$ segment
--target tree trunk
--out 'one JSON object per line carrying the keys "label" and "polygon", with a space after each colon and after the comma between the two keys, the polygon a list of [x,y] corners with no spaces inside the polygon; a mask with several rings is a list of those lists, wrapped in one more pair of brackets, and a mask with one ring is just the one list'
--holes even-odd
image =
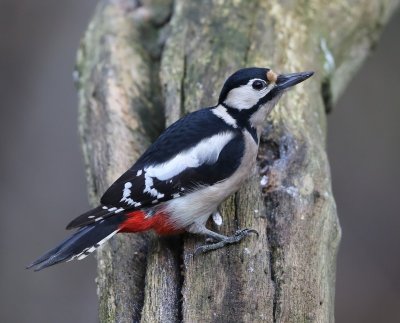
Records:
{"label": "tree trunk", "polygon": [[258,230],[259,237],[249,237],[239,244],[195,257],[192,252],[203,240],[189,235],[173,238],[158,238],[151,234],[119,234],[98,252],[98,291],[101,322],[334,322],[335,261],[341,233],[331,189],[329,166],[325,149],[326,133],[326,115],[377,40],[381,30],[398,4],[397,0],[270,1],[226,0],[191,1],[179,0],[103,0],[99,4],[80,47],[76,73],[80,105],[79,121],[88,179],[91,202],[96,206],[104,190],[132,164],[162,129],[186,113],[215,104],[224,79],[239,68],[247,66],[271,67],[280,72],[317,71],[313,78],[285,95],[266,122],[259,149],[258,168],[245,186],[222,205],[223,226],[209,225],[219,232],[231,235],[236,229],[248,227]]}

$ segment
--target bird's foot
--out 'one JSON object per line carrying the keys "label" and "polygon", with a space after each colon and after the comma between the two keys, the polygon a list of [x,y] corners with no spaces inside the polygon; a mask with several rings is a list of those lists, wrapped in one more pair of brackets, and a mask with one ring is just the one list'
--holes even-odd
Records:
{"label": "bird's foot", "polygon": [[211,242],[215,241],[212,237],[211,239],[209,238],[205,240],[207,244],[197,247],[194,253],[194,257],[195,256],[199,254],[222,248],[227,245],[234,244],[239,242],[244,238],[250,234],[253,233],[257,235],[258,236],[259,235],[257,231],[253,229],[249,229],[248,228],[236,231],[234,235],[222,238],[221,239],[220,241],[213,243]]}

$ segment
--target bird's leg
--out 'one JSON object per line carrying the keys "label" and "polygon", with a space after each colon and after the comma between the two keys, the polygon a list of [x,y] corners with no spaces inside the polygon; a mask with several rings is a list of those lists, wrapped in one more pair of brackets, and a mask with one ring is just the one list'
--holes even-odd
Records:
{"label": "bird's leg", "polygon": [[225,236],[217,233],[206,228],[204,224],[194,223],[186,229],[191,233],[204,235],[218,242],[208,244],[200,246],[195,250],[194,255],[196,255],[221,248],[225,246],[230,244],[234,244],[240,242],[243,238],[252,233],[259,234],[256,230],[247,228],[240,230],[236,231],[234,235],[230,236]]}

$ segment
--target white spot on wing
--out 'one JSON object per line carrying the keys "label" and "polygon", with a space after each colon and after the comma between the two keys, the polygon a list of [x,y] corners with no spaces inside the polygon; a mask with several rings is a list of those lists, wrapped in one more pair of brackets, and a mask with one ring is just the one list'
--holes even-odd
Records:
{"label": "white spot on wing", "polygon": [[143,192],[146,193],[148,193],[153,196],[156,197],[158,196],[159,192],[153,187],[154,183],[153,179],[148,173],[147,169],[145,169],[145,188]]}
{"label": "white spot on wing", "polygon": [[132,183],[130,182],[126,182],[128,183],[125,183],[123,191],[123,197],[126,198],[130,196],[131,195],[131,191],[130,188],[132,187]]}
{"label": "white spot on wing", "polygon": [[[125,183],[123,191],[123,195],[120,201],[120,202],[124,202],[128,204],[129,205],[133,205],[138,202],[135,202],[131,197],[130,199],[131,192],[130,188],[132,187],[132,183],[130,182],[126,182],[128,183]],[[118,211],[119,212],[121,212],[117,210],[117,208],[114,209]]]}
{"label": "white spot on wing", "polygon": [[141,176],[141,175],[143,171],[142,170],[138,170],[137,174],[135,175],[137,176]]}

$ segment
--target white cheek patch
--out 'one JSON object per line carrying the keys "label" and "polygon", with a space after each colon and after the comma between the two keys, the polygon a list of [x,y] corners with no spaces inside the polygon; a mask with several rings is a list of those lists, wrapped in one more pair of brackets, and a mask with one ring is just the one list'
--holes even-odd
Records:
{"label": "white cheek patch", "polygon": [[249,109],[256,105],[259,100],[270,92],[274,86],[274,84],[270,84],[265,88],[261,90],[257,90],[253,89],[252,84],[256,79],[252,79],[245,85],[233,89],[229,92],[227,97],[224,103],[230,107],[241,110]]}

